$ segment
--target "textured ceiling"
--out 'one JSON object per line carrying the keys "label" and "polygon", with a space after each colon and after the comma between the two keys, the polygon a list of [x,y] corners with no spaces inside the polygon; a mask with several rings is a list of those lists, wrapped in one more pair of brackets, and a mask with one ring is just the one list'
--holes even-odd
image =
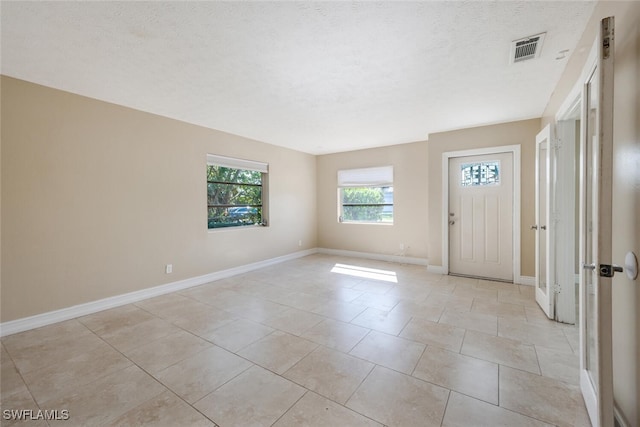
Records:
{"label": "textured ceiling", "polygon": [[[560,50],[573,50],[594,7],[594,2],[489,2],[481,1],[425,2],[1,2],[2,74],[270,143],[316,154],[426,140],[429,133],[540,116],[568,60],[555,60]],[[541,58],[513,65],[509,64],[510,41],[546,31]]]}

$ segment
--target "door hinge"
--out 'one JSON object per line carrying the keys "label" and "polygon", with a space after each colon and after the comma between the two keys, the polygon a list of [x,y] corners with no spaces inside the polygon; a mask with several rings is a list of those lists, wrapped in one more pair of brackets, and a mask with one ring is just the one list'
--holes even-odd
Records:
{"label": "door hinge", "polygon": [[557,151],[562,148],[562,139],[558,137],[554,139],[553,139],[551,144],[551,148]]}
{"label": "door hinge", "polygon": [[561,293],[561,286],[557,283],[556,282],[553,286],[553,291],[556,295],[557,294]]}

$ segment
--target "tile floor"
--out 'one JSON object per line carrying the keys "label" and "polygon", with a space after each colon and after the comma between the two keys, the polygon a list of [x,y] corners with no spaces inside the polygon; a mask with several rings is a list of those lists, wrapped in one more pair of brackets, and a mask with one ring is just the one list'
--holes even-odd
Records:
{"label": "tile floor", "polygon": [[[314,255],[220,281],[3,338],[1,358],[1,409],[69,410],[69,421],[49,421],[48,425],[266,426],[324,425],[329,426],[589,426],[578,385],[577,329],[548,321],[535,304],[532,287],[430,274],[424,267],[324,255]],[[47,425],[43,420],[28,425]],[[2,426],[13,423],[3,419]]]}

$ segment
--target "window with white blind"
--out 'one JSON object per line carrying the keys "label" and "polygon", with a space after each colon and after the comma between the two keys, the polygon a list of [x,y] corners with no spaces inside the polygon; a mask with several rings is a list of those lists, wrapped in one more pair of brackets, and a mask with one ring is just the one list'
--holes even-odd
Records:
{"label": "window with white blind", "polygon": [[338,171],[338,221],[345,223],[370,223],[393,224],[393,166],[382,166],[369,168],[342,170]]}
{"label": "window with white blind", "polygon": [[207,176],[208,228],[210,229],[259,225],[267,226],[266,205],[266,188],[268,169],[268,164],[259,162],[207,154]]}

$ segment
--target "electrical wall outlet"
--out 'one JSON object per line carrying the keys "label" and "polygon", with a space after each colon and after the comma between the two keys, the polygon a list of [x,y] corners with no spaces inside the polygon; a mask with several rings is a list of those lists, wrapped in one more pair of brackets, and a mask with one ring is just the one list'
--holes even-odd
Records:
{"label": "electrical wall outlet", "polygon": [[400,243],[399,248],[401,249],[399,250],[404,250],[405,248],[405,247],[404,243]]}
{"label": "electrical wall outlet", "polygon": [[298,242],[298,246],[301,247],[302,245],[302,240],[299,240]]}
{"label": "electrical wall outlet", "polygon": [[167,264],[165,267],[165,273],[168,274],[172,273],[173,268],[172,264]]}

